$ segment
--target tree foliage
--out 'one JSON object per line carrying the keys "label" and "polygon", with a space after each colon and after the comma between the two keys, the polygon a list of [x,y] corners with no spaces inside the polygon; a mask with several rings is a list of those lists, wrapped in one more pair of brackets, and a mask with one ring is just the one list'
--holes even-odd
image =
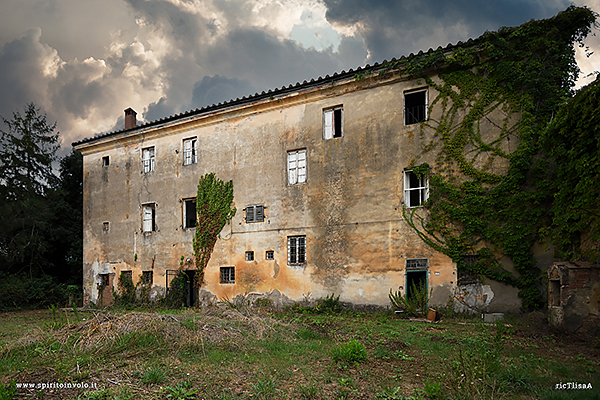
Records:
{"label": "tree foliage", "polygon": [[208,263],[217,240],[221,231],[226,224],[230,223],[237,210],[233,205],[233,181],[225,182],[215,177],[215,173],[210,173],[201,177],[199,180],[196,205],[197,209],[197,218],[196,229],[193,246],[198,274],[198,285],[201,286],[204,281],[204,272]]}
{"label": "tree foliage", "polygon": [[550,179],[551,187],[554,197],[551,212],[552,221],[546,232],[550,235],[558,256],[568,260],[577,260],[600,261],[600,76],[593,83],[582,89],[561,109],[544,134],[542,142],[545,152],[553,161]]}
{"label": "tree foliage", "polygon": [[[413,167],[429,169],[431,195],[425,206],[429,211],[426,218],[415,209],[404,210],[404,217],[426,243],[451,257],[458,267],[518,287],[524,310],[540,307],[544,304],[541,294],[541,270],[537,267],[532,248],[547,223],[547,217],[553,201],[553,182],[547,173],[549,166],[539,140],[559,106],[571,95],[578,69],[575,61],[573,44],[584,39],[597,19],[589,9],[572,6],[552,19],[529,22],[515,28],[503,28],[496,32],[488,32],[478,39],[457,48],[451,53],[440,50],[396,63],[391,68],[424,80],[440,94],[430,103],[430,115],[441,115],[440,119],[431,119],[421,125],[421,134],[425,143],[423,153],[435,154],[435,165],[419,165],[418,157],[413,163]],[[466,254],[478,254],[478,262],[472,265],[465,263]],[[517,274],[506,268],[500,261],[502,257],[509,258]],[[441,83],[428,78],[432,70],[437,70]],[[504,117],[498,124],[492,115]],[[496,167],[503,163],[508,166],[507,170]],[[486,135],[495,130],[493,137]]]}

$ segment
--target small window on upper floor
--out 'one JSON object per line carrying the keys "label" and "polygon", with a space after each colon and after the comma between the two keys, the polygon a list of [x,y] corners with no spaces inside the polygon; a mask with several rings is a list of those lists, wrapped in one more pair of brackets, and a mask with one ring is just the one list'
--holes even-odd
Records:
{"label": "small window on upper floor", "polygon": [[184,139],[183,143],[184,145],[184,149],[183,153],[184,157],[184,165],[197,164],[197,138],[191,138],[189,139]]}
{"label": "small window on upper floor", "polygon": [[246,223],[252,223],[263,222],[264,220],[264,205],[260,204],[262,205],[254,205],[246,206],[245,210],[246,212]]}
{"label": "small window on upper floor", "polygon": [[143,169],[144,173],[148,173],[154,171],[155,163],[155,147],[150,147],[142,149],[142,153]]}
{"label": "small window on upper floor", "polygon": [[143,216],[142,217],[142,232],[152,232],[156,230],[155,206],[154,202],[149,204],[144,204],[142,207]]}
{"label": "small window on upper floor", "polygon": [[267,250],[265,254],[265,259],[268,260],[274,260],[274,251],[272,250]]}
{"label": "small window on upper floor", "polygon": [[103,156],[102,159],[102,166],[105,167],[109,166],[110,160],[109,161],[109,156]]}
{"label": "small window on upper floor", "polygon": [[187,229],[188,228],[195,228],[196,226],[197,211],[196,210],[196,198],[189,199],[183,199],[183,227]]}
{"label": "small window on upper floor", "polygon": [[404,171],[404,198],[405,206],[409,208],[421,206],[428,198],[428,181],[426,176],[419,177],[411,170]]}
{"label": "small window on upper floor", "polygon": [[425,121],[427,118],[428,96],[427,90],[420,90],[418,91],[406,92],[404,95],[404,121],[405,125],[410,125],[419,123]]}
{"label": "small window on upper floor", "polygon": [[288,168],[287,166],[288,178],[288,185],[293,185],[306,183],[307,177],[307,158],[306,149],[299,150],[289,151],[287,153]]}
{"label": "small window on upper floor", "polygon": [[339,106],[334,108],[323,110],[323,135],[324,139],[328,140],[329,139],[342,137],[343,133],[343,106]]}

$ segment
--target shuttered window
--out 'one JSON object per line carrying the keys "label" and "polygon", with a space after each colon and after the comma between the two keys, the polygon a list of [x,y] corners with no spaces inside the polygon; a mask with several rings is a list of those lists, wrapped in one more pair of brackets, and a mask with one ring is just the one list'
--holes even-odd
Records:
{"label": "shuttered window", "polygon": [[426,176],[419,177],[411,171],[404,171],[404,200],[406,207],[417,207],[423,204],[428,199],[428,180]]}
{"label": "shuttered window", "polygon": [[147,204],[142,206],[143,212],[143,219],[142,228],[143,232],[151,232],[156,230],[155,215],[155,204]]}
{"label": "shuttered window", "polygon": [[193,139],[185,139],[183,143],[184,143],[184,165],[188,165],[197,163],[197,141],[194,137]]}
{"label": "shuttered window", "polygon": [[142,149],[143,168],[145,174],[154,171],[155,159],[155,148],[153,147],[148,147],[150,148],[146,148]]}
{"label": "shuttered window", "polygon": [[343,123],[343,107],[337,107],[336,108],[328,109],[323,111],[323,133],[324,139],[328,140],[329,139],[342,137]]}
{"label": "shuttered window", "polygon": [[293,236],[288,238],[288,265],[302,265],[306,264],[306,236]]}
{"label": "shuttered window", "polygon": [[263,222],[264,220],[264,205],[249,205],[251,206],[246,206],[245,211],[246,209],[246,223],[250,223]]}
{"label": "shuttered window", "polygon": [[288,185],[302,184],[306,182],[306,148],[301,150],[291,151],[288,152]]}

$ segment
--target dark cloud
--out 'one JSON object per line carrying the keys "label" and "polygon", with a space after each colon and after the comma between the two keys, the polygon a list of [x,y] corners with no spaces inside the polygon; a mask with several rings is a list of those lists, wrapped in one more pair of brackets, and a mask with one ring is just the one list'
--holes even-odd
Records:
{"label": "dark cloud", "polygon": [[501,26],[514,26],[519,25],[531,19],[547,18],[566,8],[571,2],[563,0],[541,2],[536,0],[457,0],[453,1],[441,0],[323,0],[328,9],[326,16],[329,22],[344,26],[353,26],[363,38],[369,51],[369,61],[378,61],[440,46],[477,37],[487,30],[496,30]]}
{"label": "dark cloud", "polygon": [[204,107],[249,95],[254,94],[257,90],[250,82],[241,80],[236,78],[229,78],[218,75],[213,76],[206,76],[201,80],[195,83],[192,95],[192,101],[189,108],[192,109]]}

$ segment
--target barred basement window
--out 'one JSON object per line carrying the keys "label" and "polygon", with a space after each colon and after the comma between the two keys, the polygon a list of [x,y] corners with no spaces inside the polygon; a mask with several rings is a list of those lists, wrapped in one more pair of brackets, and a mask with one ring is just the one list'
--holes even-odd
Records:
{"label": "barred basement window", "polygon": [[[459,286],[477,284],[480,282],[479,275],[467,269],[461,268],[457,268],[457,283]],[[463,259],[466,265],[471,266],[477,264],[478,260],[478,255],[464,255]]]}
{"label": "barred basement window", "polygon": [[154,171],[155,161],[155,148],[153,147],[150,147],[142,149],[142,153],[143,167],[144,173],[148,173]]}
{"label": "barred basement window", "polygon": [[128,271],[121,271],[120,279],[120,283],[122,283],[126,281],[132,281],[132,271],[130,270],[126,270]]}
{"label": "barred basement window", "polygon": [[183,154],[184,158],[184,165],[188,165],[197,163],[197,138],[192,138],[190,139],[185,139],[183,142],[184,146],[184,150]]}
{"label": "barred basement window", "polygon": [[268,260],[274,260],[274,251],[272,250],[268,250],[267,252],[266,250],[265,259]]}
{"label": "barred basement window", "polygon": [[302,265],[306,264],[306,236],[293,236],[288,238],[288,265]]}
{"label": "barred basement window", "polygon": [[223,284],[231,284],[235,283],[235,267],[221,267],[220,270],[220,283]]}
{"label": "barred basement window", "polygon": [[254,251],[246,251],[245,254],[245,260],[248,261],[254,261]]}
{"label": "barred basement window", "polygon": [[153,271],[142,271],[142,275],[141,280],[143,284],[152,284],[153,282]]}
{"label": "barred basement window", "polygon": [[404,199],[406,207],[410,208],[413,207],[417,207],[423,204],[428,199],[428,180],[426,176],[419,177],[411,170],[404,171]]}
{"label": "barred basement window", "polygon": [[293,185],[306,183],[306,149],[301,149],[303,150],[288,151],[287,156],[288,165],[287,169],[288,175],[288,185]]}
{"label": "barred basement window", "polygon": [[405,93],[404,98],[404,119],[405,125],[417,124],[426,120],[427,118],[427,106],[428,102],[427,95],[427,90],[414,91],[416,92]]}
{"label": "barred basement window", "polygon": [[406,262],[406,270],[427,270],[428,266],[428,259],[424,258],[425,259],[407,259]]}
{"label": "barred basement window", "polygon": [[343,107],[339,106],[331,109],[323,110],[323,135],[324,139],[328,140],[329,139],[342,137],[343,127]]}
{"label": "barred basement window", "polygon": [[264,220],[264,205],[252,205],[250,206],[246,206],[245,210],[246,212],[246,223],[250,223],[263,222]]}

